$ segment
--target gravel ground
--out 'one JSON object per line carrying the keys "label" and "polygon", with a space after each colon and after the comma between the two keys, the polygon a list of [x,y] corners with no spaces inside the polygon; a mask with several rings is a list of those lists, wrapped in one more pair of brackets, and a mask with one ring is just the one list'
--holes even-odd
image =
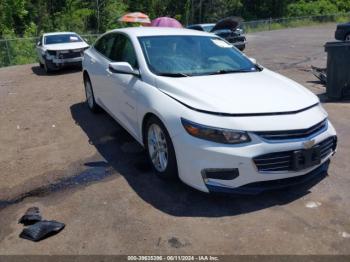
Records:
{"label": "gravel ground", "polygon": [[[35,64],[0,68],[0,254],[209,254],[350,254],[350,191],[349,164],[350,144],[350,104],[346,101],[335,103],[323,103],[339,135],[338,152],[331,164],[328,176],[316,185],[307,185],[296,188],[268,193],[253,197],[233,196],[214,196],[197,192],[178,182],[163,182],[155,177],[145,159],[145,154],[142,149],[121,127],[105,114],[92,115],[85,106],[81,71],[69,69],[48,76]],[[325,89],[309,71],[310,65],[325,66],[326,58],[323,46],[326,41],[332,40],[335,24],[319,26],[257,33],[248,36],[247,55],[254,57],[266,67],[276,70],[306,86],[321,97]],[[23,228],[16,222],[29,206],[38,206],[46,219],[54,219],[66,223],[66,228],[59,234],[36,244],[17,237]]]}

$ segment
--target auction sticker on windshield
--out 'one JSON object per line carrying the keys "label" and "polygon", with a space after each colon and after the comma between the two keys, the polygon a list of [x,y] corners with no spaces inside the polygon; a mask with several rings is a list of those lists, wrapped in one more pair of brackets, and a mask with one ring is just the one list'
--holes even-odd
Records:
{"label": "auction sticker on windshield", "polygon": [[222,48],[232,48],[232,45],[227,43],[227,42],[224,41],[219,39],[211,39],[213,43]]}

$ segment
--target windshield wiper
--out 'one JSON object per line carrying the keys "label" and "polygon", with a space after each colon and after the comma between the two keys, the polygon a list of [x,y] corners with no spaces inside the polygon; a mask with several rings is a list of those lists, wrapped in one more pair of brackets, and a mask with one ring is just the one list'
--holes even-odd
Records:
{"label": "windshield wiper", "polygon": [[263,71],[264,68],[258,64],[255,64],[255,66],[260,72]]}
{"label": "windshield wiper", "polygon": [[189,77],[189,75],[182,73],[171,73],[165,72],[163,73],[158,73],[159,76],[163,76],[174,77]]}
{"label": "windshield wiper", "polygon": [[236,73],[242,73],[249,72],[253,72],[255,71],[247,70],[218,70],[218,71],[210,73],[207,74],[210,75],[223,74]]}

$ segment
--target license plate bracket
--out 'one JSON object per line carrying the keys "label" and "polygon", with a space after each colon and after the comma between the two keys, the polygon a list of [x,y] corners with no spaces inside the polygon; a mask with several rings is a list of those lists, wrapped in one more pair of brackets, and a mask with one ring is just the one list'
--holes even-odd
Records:
{"label": "license plate bracket", "polygon": [[311,167],[320,164],[321,160],[321,151],[319,146],[315,146],[309,149],[297,150],[293,152],[293,168],[296,172],[297,171]]}

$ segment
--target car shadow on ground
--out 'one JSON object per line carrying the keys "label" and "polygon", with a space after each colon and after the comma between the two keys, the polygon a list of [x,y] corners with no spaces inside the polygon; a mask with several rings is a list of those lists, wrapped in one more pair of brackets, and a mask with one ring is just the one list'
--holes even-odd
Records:
{"label": "car shadow on ground", "polygon": [[68,66],[58,70],[52,71],[50,73],[46,73],[44,69],[39,66],[32,66],[31,69],[33,73],[39,76],[53,76],[58,75],[69,74],[74,73],[81,72],[81,67],[77,66]]}
{"label": "car shadow on ground", "polygon": [[324,103],[349,103],[350,101],[350,95],[346,94],[343,98],[339,99],[333,99],[327,96],[327,93],[322,93],[317,95],[321,102]]}
{"label": "car shadow on ground", "polygon": [[302,197],[309,193],[309,189],[327,175],[320,176],[317,180],[300,186],[272,192],[268,192],[255,196],[229,195],[215,195],[203,193],[195,190],[178,181],[164,181],[156,176],[152,171],[151,167],[148,163],[146,157],[146,153],[142,148],[121,126],[105,113],[95,114],[91,113],[85,103],[79,103],[71,106],[70,108],[72,116],[75,121],[87,135],[90,144],[94,145],[99,153],[112,168],[126,179],[131,188],[145,201],[161,211],[174,216],[191,217],[211,217],[232,216],[256,211],[275,206],[284,205]]}

